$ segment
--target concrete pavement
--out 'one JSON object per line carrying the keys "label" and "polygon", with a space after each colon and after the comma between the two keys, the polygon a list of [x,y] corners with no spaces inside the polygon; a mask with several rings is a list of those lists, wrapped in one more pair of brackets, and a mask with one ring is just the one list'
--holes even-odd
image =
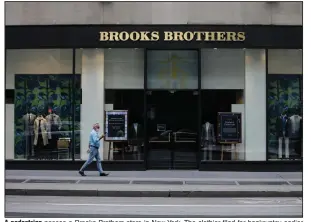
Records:
{"label": "concrete pavement", "polygon": [[87,172],[87,177],[80,177],[77,172],[67,171],[18,171],[6,170],[6,195],[13,195],[60,196],[82,196],[125,197],[302,197],[302,173],[296,172],[282,172],[278,173],[272,172],[211,172],[189,171],[149,171],[139,172],[135,171],[125,172],[114,172],[108,177],[99,177],[97,172]]}
{"label": "concrete pavement", "polygon": [[89,217],[87,218],[95,217],[99,218],[108,217],[194,217],[275,217],[302,217],[302,200],[298,198],[206,198],[129,198],[89,197],[44,197],[6,196],[6,216],[31,217],[41,216],[44,217],[54,217],[58,216],[67,217]]}
{"label": "concrete pavement", "polygon": [[[281,179],[298,179],[302,180],[302,172],[243,172],[221,171],[223,172],[215,171],[208,171],[186,170],[150,170],[148,171],[115,171],[111,172],[110,177],[115,178],[167,178],[171,179],[174,178],[209,179],[213,178],[218,179]],[[12,176],[37,177],[35,176],[44,177],[75,177],[80,176],[74,171],[56,171],[34,170],[6,170],[6,177]],[[86,174],[93,177],[97,177],[98,173],[95,171],[86,171]]]}

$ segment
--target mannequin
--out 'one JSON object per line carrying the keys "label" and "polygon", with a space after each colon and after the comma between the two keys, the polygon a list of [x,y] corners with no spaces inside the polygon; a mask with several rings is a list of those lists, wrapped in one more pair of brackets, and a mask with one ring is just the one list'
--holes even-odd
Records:
{"label": "mannequin", "polygon": [[33,146],[34,136],[34,122],[36,117],[37,116],[30,112],[30,107],[28,104],[26,110],[26,113],[22,118],[24,125],[25,145],[26,151],[25,155],[27,155],[27,158],[33,156],[34,152]]}
{"label": "mannequin", "polygon": [[134,123],[133,123],[129,130],[129,146],[130,144],[133,148],[133,153],[134,153],[138,154],[134,156],[137,158],[135,159],[140,160],[140,155],[142,150],[141,150],[143,142],[143,129],[142,125],[136,122]]}
{"label": "mannequin", "polygon": [[49,109],[49,115],[46,116],[47,125],[47,129],[49,144],[51,149],[56,149],[57,147],[57,143],[59,136],[59,132],[61,128],[62,125],[60,117],[51,110],[53,109]]}
{"label": "mannequin", "polygon": [[288,135],[292,150],[293,150],[300,156],[301,156],[302,150],[302,117],[298,114],[299,112],[298,108],[296,111],[295,109],[295,114],[294,114],[288,118]]}
{"label": "mannequin", "polygon": [[39,149],[45,148],[48,144],[47,125],[47,121],[43,118],[42,114],[39,114],[35,120],[34,123],[34,144],[36,149],[35,150],[35,154],[37,157]]}
{"label": "mannequin", "polygon": [[281,159],[283,158],[283,141],[284,139],[285,149],[285,158],[289,158],[289,140],[287,130],[288,124],[288,120],[287,111],[285,110],[277,119],[276,123],[276,127],[278,140],[278,158]]}
{"label": "mannequin", "polygon": [[217,141],[215,140],[214,127],[212,123],[206,122],[206,123],[202,125],[202,132],[201,139],[204,152],[203,160],[206,160],[207,158],[207,150],[209,150],[209,160],[212,160],[212,158],[213,144]]}

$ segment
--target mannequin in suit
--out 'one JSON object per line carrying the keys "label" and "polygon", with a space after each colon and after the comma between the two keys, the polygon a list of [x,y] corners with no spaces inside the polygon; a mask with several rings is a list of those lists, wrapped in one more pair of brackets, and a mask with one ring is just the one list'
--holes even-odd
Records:
{"label": "mannequin in suit", "polygon": [[208,159],[207,158],[207,150],[209,150],[209,160],[212,160],[212,157],[213,145],[216,141],[215,136],[213,123],[212,125],[210,122],[206,122],[206,123],[202,125],[202,131],[201,140],[204,152],[203,159],[204,160]]}
{"label": "mannequin in suit", "polygon": [[288,119],[287,112],[286,110],[277,118],[276,123],[276,128],[278,140],[278,158],[283,158],[283,142],[284,140],[285,148],[285,158],[289,158],[289,140],[287,131],[288,123]]}
{"label": "mannequin in suit", "polygon": [[34,138],[34,122],[36,118],[36,115],[32,114],[30,111],[29,106],[27,106],[27,112],[22,118],[24,126],[25,146],[26,150],[25,156],[26,154],[28,159],[30,157],[34,154],[33,144]]}
{"label": "mannequin in suit", "polygon": [[142,146],[144,139],[143,133],[143,129],[142,125],[136,122],[134,122],[131,126],[129,130],[129,145],[132,146],[133,152],[134,153],[138,154],[135,156],[137,160],[140,160],[140,155],[142,151]]}
{"label": "mannequin in suit", "polygon": [[302,134],[303,136],[302,129],[303,129],[302,122],[302,118],[299,114],[299,110],[297,109],[293,115],[288,118],[288,135],[292,150],[293,150],[300,156],[301,156],[302,150]]}
{"label": "mannequin in suit", "polygon": [[47,126],[47,122],[45,118],[40,114],[39,114],[35,120],[34,123],[34,145],[36,146],[35,153],[36,157],[38,154],[39,149],[41,149],[47,146],[48,144]]}
{"label": "mannequin in suit", "polygon": [[51,149],[56,149],[57,147],[57,141],[59,137],[59,133],[58,133],[61,128],[62,125],[60,117],[56,114],[50,109],[49,108],[49,112],[50,114],[46,116],[47,126],[47,131],[49,143]]}

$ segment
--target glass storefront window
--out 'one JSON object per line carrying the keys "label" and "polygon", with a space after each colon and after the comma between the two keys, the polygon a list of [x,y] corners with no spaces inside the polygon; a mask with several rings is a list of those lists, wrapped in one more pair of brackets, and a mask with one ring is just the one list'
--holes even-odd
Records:
{"label": "glass storefront window", "polygon": [[[245,51],[241,49],[203,49],[201,56],[201,65],[202,69],[201,76],[202,81],[201,84],[201,125],[200,146],[201,160],[206,161],[211,161],[216,160],[220,161],[227,160],[245,160],[245,144],[244,139],[245,135],[245,111],[244,97],[245,79]],[[228,143],[221,143],[219,136],[219,132],[220,128],[218,126],[219,121],[218,114],[221,112],[228,112],[241,113],[242,123],[241,132],[242,142],[235,145]]]}
{"label": "glass storefront window", "polygon": [[[128,140],[124,142],[112,142],[102,141],[102,156],[104,161],[141,160],[148,158],[149,168],[196,168],[199,161],[218,161],[229,160],[252,161],[264,161],[266,156],[271,160],[302,159],[302,124],[303,120],[302,105],[302,50],[274,49],[268,50],[268,74],[265,80],[265,49],[201,49],[201,62],[197,60],[200,52],[196,50],[146,50],[147,63],[144,64],[144,49],[76,49],[75,74],[73,76],[73,49],[24,49],[22,50],[7,50],[6,59],[6,91],[9,95],[6,101],[6,159],[51,160],[83,160],[87,158],[88,137],[92,124],[99,122],[104,130],[105,111],[116,110],[128,110]],[[232,112],[241,113],[241,142],[234,146],[230,144],[221,144],[218,140],[218,121],[217,117],[219,112]],[[146,69],[147,89],[144,89],[144,65]],[[261,115],[256,111],[263,111],[267,103],[267,115]],[[199,82],[199,67],[201,63],[201,82]],[[145,107],[147,117],[145,122],[144,115]],[[267,141],[267,146],[263,145],[265,141],[264,136]],[[256,129],[249,126],[256,125]],[[146,149],[149,155],[145,156]]]}
{"label": "glass storefront window", "polygon": [[268,62],[267,97],[268,103],[267,112],[268,148],[268,160],[279,160],[302,159],[302,139],[302,124],[303,120],[302,109],[302,50],[272,50],[268,49]]}
{"label": "glass storefront window", "polygon": [[198,89],[198,50],[147,50],[147,71],[148,75],[147,82],[147,88],[150,89]]}
{"label": "glass storefront window", "polygon": [[144,160],[144,137],[145,133],[144,126],[144,90],[138,89],[135,90],[131,89],[105,89],[105,111],[114,110],[127,110],[128,114],[128,120],[127,118],[128,126],[128,137],[127,141],[121,141],[111,142],[111,146],[109,146],[109,142],[105,142],[106,149],[104,155],[104,160]]}
{"label": "glass storefront window", "polygon": [[190,168],[196,168],[197,165],[198,131],[198,64],[199,50],[147,50],[147,86],[148,90],[146,95],[147,109],[147,126],[148,156],[148,168],[154,169],[157,168],[171,169]]}
{"label": "glass storefront window", "polygon": [[[74,123],[73,122],[73,95],[72,54],[72,49],[36,49],[31,50],[7,50],[6,59],[6,89],[14,90],[14,104],[6,104],[6,124],[8,125],[6,133],[6,159],[50,160],[71,159],[71,155],[75,144],[72,143]],[[79,82],[81,77],[77,74],[75,82]]]}
{"label": "glass storefront window", "polygon": [[104,84],[105,88],[104,109],[105,111],[118,110],[126,110],[128,113],[128,130],[128,139],[125,141],[105,141],[103,145],[105,148],[103,152],[104,161],[117,161],[128,160],[139,161],[144,160],[144,140],[145,136],[144,121],[144,49],[132,49],[104,49]]}
{"label": "glass storefront window", "polygon": [[[228,143],[223,145],[219,140],[219,130],[218,124],[220,120],[218,117],[218,112],[225,112],[232,113],[230,112],[241,113],[244,118],[244,107],[243,90],[234,90],[230,89],[226,90],[201,90],[202,114],[201,141],[201,156],[202,160],[206,161],[206,160],[210,161],[215,160],[221,161],[226,160],[244,160],[245,152],[244,141],[235,145]],[[244,130],[242,134],[244,140]],[[245,126],[242,126],[243,131]]]}

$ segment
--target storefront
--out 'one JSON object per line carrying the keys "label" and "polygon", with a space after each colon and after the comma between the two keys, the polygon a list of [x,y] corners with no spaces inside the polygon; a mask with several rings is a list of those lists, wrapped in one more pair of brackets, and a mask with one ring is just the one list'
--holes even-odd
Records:
{"label": "storefront", "polygon": [[[218,170],[293,171],[302,170],[302,26],[274,26],[252,25],[241,26],[167,25],[93,25],[89,26],[77,25],[52,26],[6,26],[6,169],[77,169],[87,159],[88,137],[92,124],[98,122],[104,129],[105,111],[118,110],[127,110],[128,114],[127,132],[128,140],[121,142],[103,142],[102,157],[104,167],[108,170],[183,169]],[[241,142],[235,146],[219,143],[218,112],[233,112],[241,114]]]}

